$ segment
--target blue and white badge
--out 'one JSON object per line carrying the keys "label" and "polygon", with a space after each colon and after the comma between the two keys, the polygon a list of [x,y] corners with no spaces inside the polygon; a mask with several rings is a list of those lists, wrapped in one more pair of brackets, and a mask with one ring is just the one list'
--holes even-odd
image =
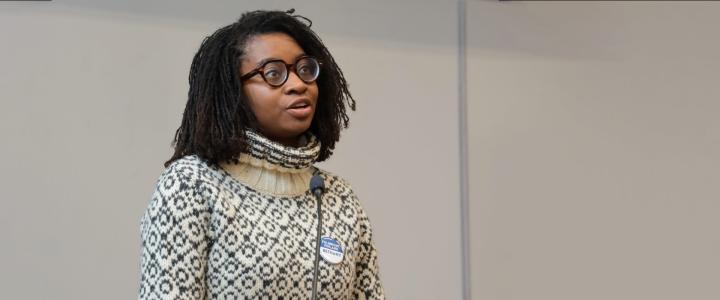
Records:
{"label": "blue and white badge", "polygon": [[329,263],[334,264],[340,263],[343,260],[344,254],[342,247],[337,240],[330,237],[325,236],[321,237],[320,246],[320,254],[323,259]]}

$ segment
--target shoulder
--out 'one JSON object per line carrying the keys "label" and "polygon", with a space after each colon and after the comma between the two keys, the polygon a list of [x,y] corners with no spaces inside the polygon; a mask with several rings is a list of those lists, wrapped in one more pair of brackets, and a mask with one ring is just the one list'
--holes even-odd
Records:
{"label": "shoulder", "polygon": [[318,174],[322,177],[327,188],[336,187],[340,187],[347,188],[352,193],[351,183],[346,179],[332,172],[316,167]]}
{"label": "shoulder", "polygon": [[161,174],[157,182],[156,192],[164,194],[182,194],[188,197],[207,196],[217,192],[217,186],[214,182],[212,174],[212,169],[207,162],[195,155],[187,155],[171,163]]}
{"label": "shoulder", "polygon": [[190,155],[181,158],[172,162],[160,175],[150,201],[141,219],[141,229],[143,238],[151,238],[152,232],[163,232],[167,238],[175,238],[175,234],[190,236],[203,240],[209,227],[209,223],[214,207],[217,202],[217,188],[208,179],[208,165],[196,156]]}
{"label": "shoulder", "polygon": [[196,155],[187,155],[174,161],[169,165],[166,168],[161,175],[161,177],[167,176],[172,177],[186,177],[199,178],[204,171],[208,168],[208,164]]}
{"label": "shoulder", "polygon": [[362,239],[370,239],[370,237],[364,235],[371,234],[371,229],[370,220],[362,202],[357,196],[350,182],[345,178],[331,172],[324,170],[318,168],[318,171],[325,181],[326,188],[326,192],[340,199],[344,203],[353,208],[347,211],[353,216],[351,217],[359,222],[356,223],[362,235]]}
{"label": "shoulder", "polygon": [[323,169],[317,168],[320,176],[323,177],[326,188],[328,192],[340,197],[341,198],[349,200],[353,202],[360,208],[361,208],[360,202],[357,197],[352,185],[349,180],[334,173]]}

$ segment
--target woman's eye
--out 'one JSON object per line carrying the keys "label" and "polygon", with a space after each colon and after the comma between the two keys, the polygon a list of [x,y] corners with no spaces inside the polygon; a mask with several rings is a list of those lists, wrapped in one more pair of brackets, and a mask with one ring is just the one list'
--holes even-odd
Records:
{"label": "woman's eye", "polygon": [[302,66],[298,69],[299,73],[303,74],[310,73],[311,71],[309,67],[305,66]]}
{"label": "woman's eye", "polygon": [[265,77],[270,78],[274,78],[279,77],[280,73],[278,71],[274,70],[270,70],[266,72],[265,73]]}

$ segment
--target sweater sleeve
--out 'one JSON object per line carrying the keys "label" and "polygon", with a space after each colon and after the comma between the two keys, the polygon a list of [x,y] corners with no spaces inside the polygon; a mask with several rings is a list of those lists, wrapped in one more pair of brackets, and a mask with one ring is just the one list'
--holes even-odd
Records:
{"label": "sweater sleeve", "polygon": [[200,178],[191,166],[174,164],[168,167],[160,177],[149,204],[141,219],[140,225],[141,237],[141,260],[140,264],[141,278],[139,293],[139,299],[206,299],[206,282],[205,278],[209,242],[207,236],[207,228],[210,212],[198,189]]}
{"label": "sweater sleeve", "polygon": [[359,247],[358,254],[356,258],[356,277],[354,285],[354,299],[366,299],[368,300],[385,299],[383,287],[380,279],[378,253],[373,240],[372,228],[368,217],[360,205],[359,201],[354,197],[359,208]]}

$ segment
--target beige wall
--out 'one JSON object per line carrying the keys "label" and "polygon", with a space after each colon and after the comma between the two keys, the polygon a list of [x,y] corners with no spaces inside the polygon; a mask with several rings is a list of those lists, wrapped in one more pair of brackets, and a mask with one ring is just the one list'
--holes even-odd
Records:
{"label": "beige wall", "polygon": [[[359,106],[331,161],[321,165],[350,179],[373,222],[380,254],[382,275],[389,299],[462,299],[458,109],[458,1],[232,1],[93,1],[74,0],[45,2],[0,2],[0,135],[4,141],[0,150],[0,237],[0,291],[2,299],[134,299],[138,285],[139,219],[169,151],[169,143],[184,106],[188,65],[202,38],[251,8],[293,8],[310,18],[347,75]],[[710,2],[508,2],[467,0],[467,141],[469,145],[470,262],[472,299],[717,299],[720,293],[714,286],[720,280],[720,243],[714,230],[717,226],[720,140],[718,114],[720,43],[714,37],[720,5]]]}
{"label": "beige wall", "polygon": [[359,106],[331,161],[321,166],[349,178],[371,218],[380,255],[381,273],[389,299],[458,299],[460,294],[460,253],[458,172],[456,7],[440,1],[315,1],[311,2],[273,1],[77,1],[0,2],[0,134],[3,140],[0,150],[0,235],[0,294],[2,299],[131,299],[136,297],[139,279],[139,221],[164,162],[170,154],[169,144],[184,107],[190,61],[202,38],[221,26],[234,21],[244,11],[257,8],[295,9],[310,18],[345,72]]}
{"label": "beige wall", "polygon": [[718,37],[720,2],[518,2],[468,1],[468,91],[472,272],[472,299],[496,300],[535,299],[569,300],[642,299],[720,299],[720,240],[718,236],[720,204],[720,84],[720,41]]}

